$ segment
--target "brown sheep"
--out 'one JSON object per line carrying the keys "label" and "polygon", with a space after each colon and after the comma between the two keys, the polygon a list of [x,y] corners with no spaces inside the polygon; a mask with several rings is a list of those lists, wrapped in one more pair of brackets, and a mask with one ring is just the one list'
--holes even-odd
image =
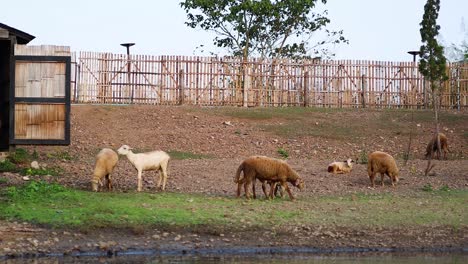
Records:
{"label": "brown sheep", "polygon": [[447,152],[449,152],[448,145],[448,143],[446,135],[442,133],[439,133],[440,143],[441,148],[440,152],[438,150],[437,137],[435,134],[428,144],[426,150],[426,152],[425,159],[434,158],[434,154],[436,155],[437,159],[440,159],[440,154],[443,150],[444,159],[447,159]]}
{"label": "brown sheep", "polygon": [[339,162],[337,161],[333,162],[328,165],[328,172],[335,174],[342,174],[351,172],[353,165],[354,161],[351,159],[347,159],[347,160],[343,162]]}
{"label": "brown sheep", "polygon": [[[278,182],[288,193],[291,200],[295,200],[287,183],[288,181],[301,190],[304,188],[304,182],[300,176],[284,161],[263,156],[252,156],[243,161],[238,168],[234,181],[236,184],[240,181],[244,181],[244,187],[247,199],[250,199],[249,186],[257,179],[262,182]],[[272,184],[270,190],[268,197],[273,197],[275,184]],[[243,171],[244,175],[244,179],[240,180],[240,175]],[[239,187],[237,195],[239,198],[240,192],[240,188]]]}
{"label": "brown sheep", "polygon": [[398,175],[399,177],[399,171],[394,158],[390,155],[386,153],[378,151],[376,151],[368,155],[368,173],[371,183],[372,187],[375,187],[375,183],[374,181],[376,173],[380,173],[381,177],[381,185],[384,186],[384,177],[386,173],[390,177],[392,182],[393,187],[399,180]]}
{"label": "brown sheep", "polygon": [[116,152],[108,148],[104,148],[97,154],[96,158],[95,167],[92,180],[91,179],[92,190],[96,192],[98,189],[98,185],[102,185],[102,179],[106,177],[107,185],[108,190],[112,190],[111,174],[118,161],[118,156]]}

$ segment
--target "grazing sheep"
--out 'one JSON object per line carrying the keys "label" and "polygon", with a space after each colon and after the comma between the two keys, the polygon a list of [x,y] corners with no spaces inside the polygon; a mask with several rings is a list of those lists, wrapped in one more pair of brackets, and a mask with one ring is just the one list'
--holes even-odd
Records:
{"label": "grazing sheep", "polygon": [[[132,148],[127,145],[124,145],[119,148],[117,152],[121,155],[126,155],[128,159],[132,164],[138,172],[138,185],[137,190],[140,192],[142,189],[142,172],[152,170],[158,170],[160,174],[158,185],[158,188],[161,188],[164,192],[167,179],[167,168],[170,157],[166,152],[162,151],[155,151],[144,153],[138,153],[136,154],[132,152]],[[162,189],[161,186],[161,180],[162,182]]]}
{"label": "grazing sheep", "polygon": [[108,148],[104,148],[97,154],[95,163],[95,167],[92,180],[91,179],[92,191],[98,192],[98,184],[102,186],[102,179],[106,177],[107,185],[108,190],[112,190],[111,174],[118,161],[118,156],[116,152]]}
{"label": "grazing sheep", "polygon": [[440,159],[440,154],[443,150],[444,159],[447,159],[447,152],[449,152],[448,145],[448,143],[446,135],[442,133],[439,133],[440,143],[441,150],[439,151],[438,152],[437,136],[435,135],[430,141],[427,146],[426,151],[426,156],[425,154],[426,159],[433,158],[434,158],[434,154],[436,154],[437,159]]}
{"label": "grazing sheep", "polygon": [[[239,183],[240,175],[243,171],[244,175],[244,187],[247,199],[250,199],[249,186],[257,179],[263,182],[278,182],[288,193],[291,200],[295,200],[287,183],[288,181],[301,190],[304,188],[304,182],[300,176],[284,161],[263,156],[252,156],[243,161],[238,168],[234,181],[235,183]],[[275,184],[272,184],[270,190],[268,197],[273,197]],[[240,196],[240,189],[238,188],[237,198]]]}
{"label": "grazing sheep", "polygon": [[398,178],[399,174],[399,170],[397,166],[394,158],[390,155],[386,153],[378,151],[376,151],[368,155],[368,169],[367,169],[370,180],[373,188],[375,185],[374,181],[376,173],[380,173],[381,177],[381,185],[384,186],[384,175],[386,174],[390,177],[392,182],[393,187],[399,180]]}
{"label": "grazing sheep", "polygon": [[343,162],[340,162],[336,161],[329,164],[328,167],[328,172],[335,174],[340,174],[349,173],[352,169],[352,168],[354,161],[350,158]]}

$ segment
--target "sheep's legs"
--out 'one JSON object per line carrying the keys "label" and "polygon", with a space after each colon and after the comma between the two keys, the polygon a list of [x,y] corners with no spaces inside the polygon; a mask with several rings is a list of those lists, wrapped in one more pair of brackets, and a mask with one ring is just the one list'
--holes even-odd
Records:
{"label": "sheep's legs", "polygon": [[266,181],[263,181],[262,184],[262,189],[265,196],[265,199],[269,199],[269,194],[267,194],[266,189]]}
{"label": "sheep's legs", "polygon": [[372,187],[375,188],[375,175],[374,173],[370,173],[369,176],[371,184]]}
{"label": "sheep's legs", "polygon": [[[287,183],[288,182],[281,182],[281,186],[287,191],[289,196],[291,200],[295,200],[295,198],[292,193]],[[271,194],[273,194],[274,190],[272,189],[270,190]]]}
{"label": "sheep's legs", "polygon": [[161,189],[161,182],[162,184],[163,176],[161,170],[158,171],[159,175],[159,178],[157,186],[158,189]]}
{"label": "sheep's legs", "polygon": [[238,183],[237,194],[237,198],[239,198],[241,193],[241,189],[244,183],[244,180],[239,180]]}
{"label": "sheep's legs", "polygon": [[380,173],[381,177],[381,186],[384,187],[384,178],[385,174],[384,173]]}
{"label": "sheep's legs", "polygon": [[250,199],[250,192],[249,192],[251,181],[249,178],[246,178],[246,180],[244,184],[244,188],[245,194],[247,199]]}
{"label": "sheep's legs", "polygon": [[138,170],[138,182],[137,191],[140,192],[141,192],[142,188],[142,171],[140,170]]}
{"label": "sheep's legs", "polygon": [[110,175],[108,175],[110,174],[106,175],[107,185],[108,190],[111,191],[112,189],[112,180]]}
{"label": "sheep's legs", "polygon": [[160,185],[161,181],[161,177],[162,179],[162,191],[166,190],[165,189],[165,187],[167,180],[167,167],[168,163],[163,163],[162,162],[161,167],[159,184],[157,185]]}

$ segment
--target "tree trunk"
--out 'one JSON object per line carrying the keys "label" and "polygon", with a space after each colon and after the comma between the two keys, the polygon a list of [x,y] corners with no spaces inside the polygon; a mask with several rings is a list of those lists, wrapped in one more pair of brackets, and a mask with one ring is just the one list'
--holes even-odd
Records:
{"label": "tree trunk", "polygon": [[[435,121],[435,134],[437,141],[437,153],[440,158],[441,155],[441,148],[439,132],[440,131],[439,126],[439,121],[438,100],[438,87],[435,86],[435,82],[431,80],[431,84],[432,96],[434,113]],[[431,145],[430,157],[429,155],[428,164],[425,172],[425,176],[427,176],[432,169],[435,165],[436,164],[431,164],[434,153],[433,147]]]}

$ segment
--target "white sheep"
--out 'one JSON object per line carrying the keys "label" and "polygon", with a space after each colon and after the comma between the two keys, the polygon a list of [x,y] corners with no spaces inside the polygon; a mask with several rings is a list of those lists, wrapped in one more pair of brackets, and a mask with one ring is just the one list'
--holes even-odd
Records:
{"label": "white sheep", "polygon": [[349,173],[352,169],[354,161],[350,158],[343,162],[341,162],[337,161],[333,162],[328,165],[328,172],[329,172],[336,174],[340,174]]}
{"label": "white sheep", "polygon": [[167,170],[168,164],[170,157],[166,152],[162,151],[154,151],[143,153],[138,153],[136,154],[132,152],[132,148],[127,145],[123,145],[116,151],[121,155],[126,155],[128,159],[136,169],[138,172],[138,185],[137,190],[140,192],[142,189],[142,172],[152,170],[158,170],[160,174],[158,185],[159,189],[161,186],[161,180],[162,182],[162,189],[164,192],[167,179]]}
{"label": "white sheep", "polygon": [[98,191],[98,185],[102,185],[102,178],[106,178],[108,190],[112,190],[111,174],[118,161],[118,156],[116,152],[108,148],[103,148],[96,156],[95,167],[92,180],[91,179],[92,191]]}
{"label": "white sheep", "polygon": [[384,175],[386,174],[390,177],[392,182],[393,187],[399,180],[398,175],[399,177],[399,170],[393,157],[385,152],[376,151],[368,155],[368,173],[371,183],[372,187],[375,187],[375,183],[374,181],[376,173],[380,173],[381,177],[381,185],[384,186]]}

